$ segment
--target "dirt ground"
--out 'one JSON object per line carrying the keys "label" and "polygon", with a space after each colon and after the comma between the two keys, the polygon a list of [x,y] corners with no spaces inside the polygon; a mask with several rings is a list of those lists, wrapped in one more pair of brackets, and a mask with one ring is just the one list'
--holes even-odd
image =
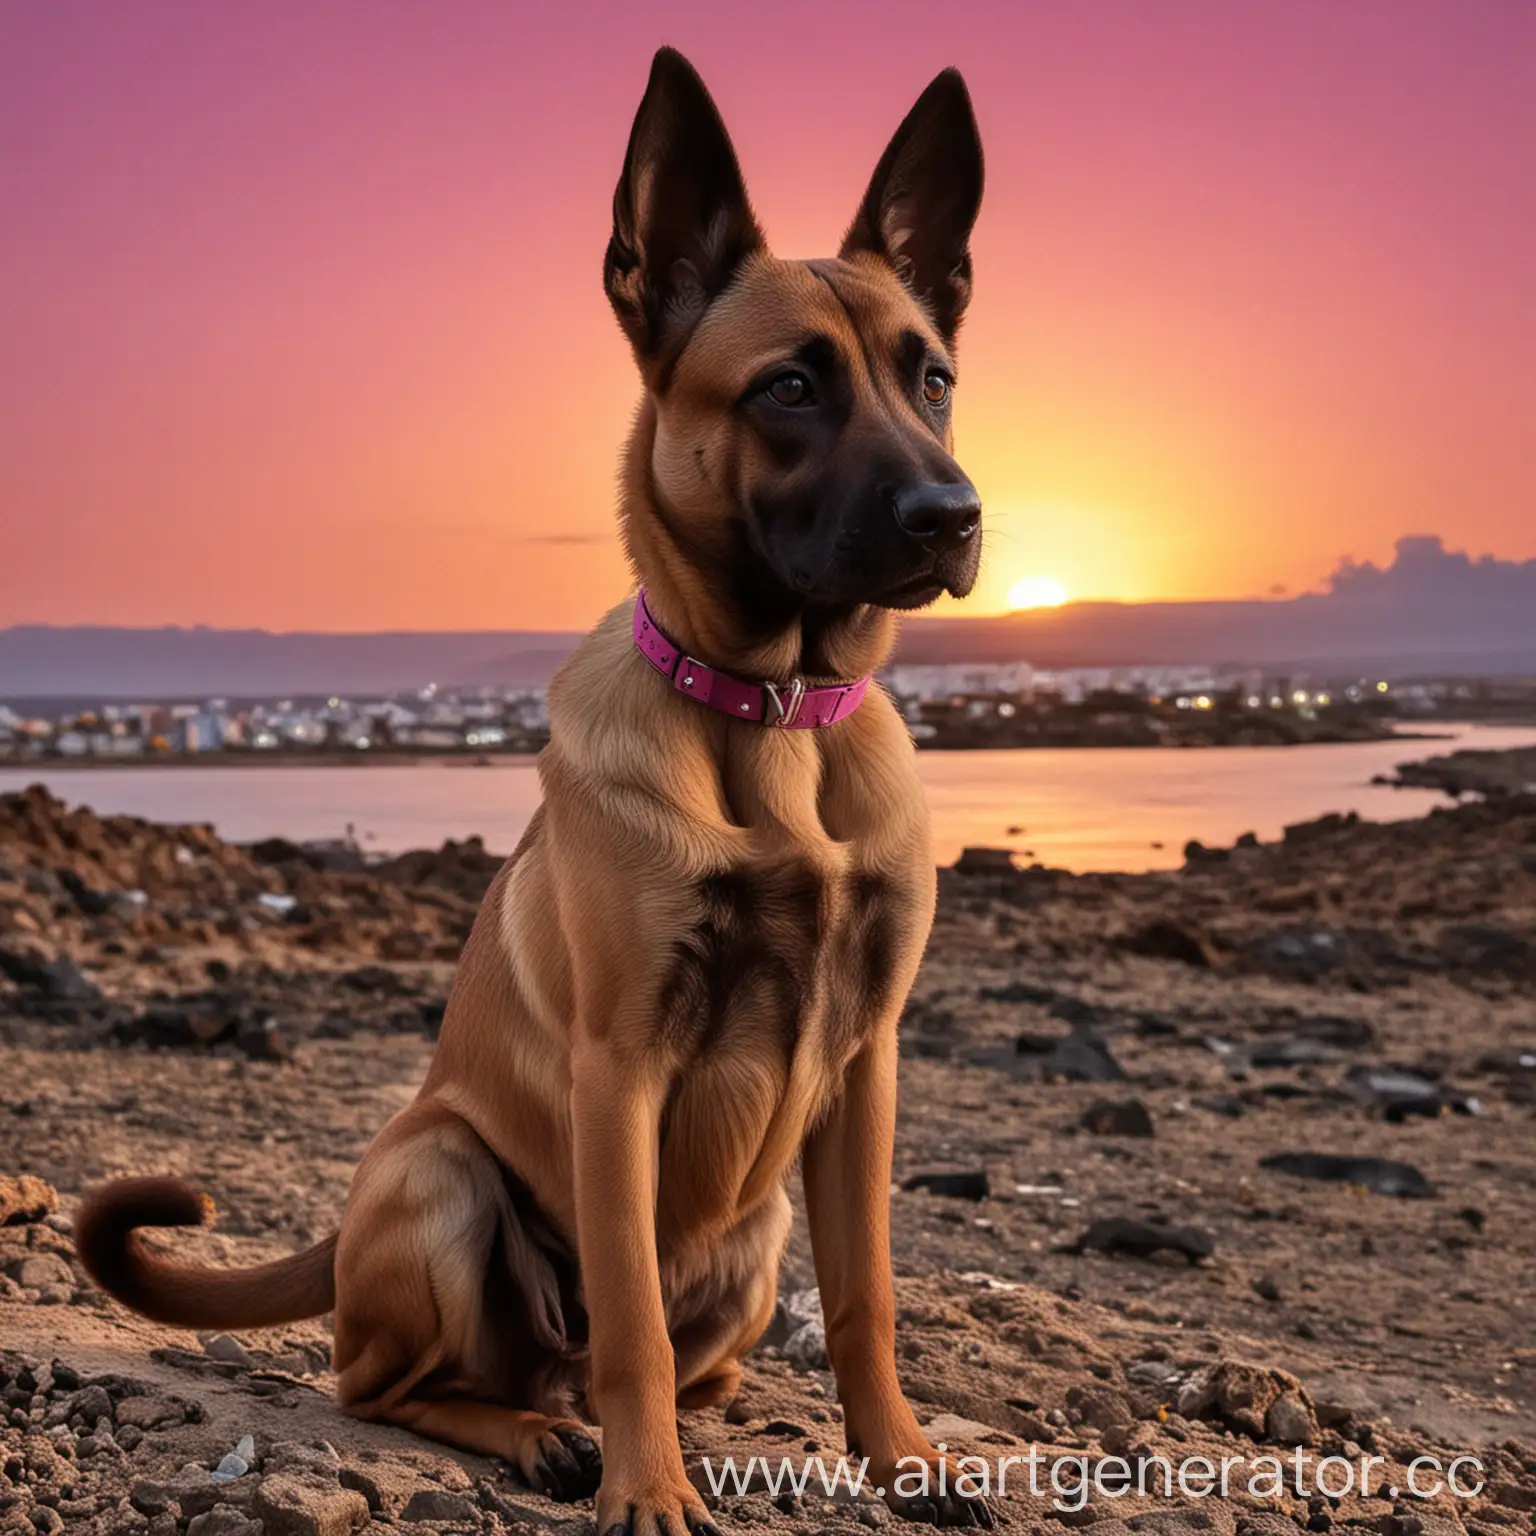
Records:
{"label": "dirt ground", "polygon": [[[1380,1536],[1511,1536],[1536,1530],[1536,800],[1512,796],[1385,828],[1332,819],[1291,830],[1284,843],[1190,852],[1173,875],[1076,877],[973,854],[942,876],[939,921],[903,1024],[903,1075],[892,1209],[902,1382],[936,1439],[994,1460],[1038,1452],[1037,1497],[1023,1465],[994,1507],[1002,1525],[1269,1536],[1343,1529]],[[458,944],[496,860],[472,843],[365,869],[345,855],[270,844],[235,850],[207,833],[90,816],[35,793],[0,798],[0,1495],[0,1531],[70,1530],[218,1536],[346,1531],[372,1522],[435,1530],[591,1530],[591,1504],[558,1505],[523,1487],[507,1468],[340,1415],[330,1396],[327,1321],[229,1338],[156,1327],[97,1293],[71,1254],[70,1217],[83,1188],[112,1174],[182,1172],[212,1192],[221,1215],[213,1232],[176,1237],[176,1250],[231,1264],[283,1254],[334,1229],[357,1156],[424,1074]],[[802,1223],[785,1258],[782,1311],[730,1408],[679,1415],[692,1472],[709,1460],[843,1455],[840,1415],[815,1320],[814,1279]],[[1223,1497],[1162,1485],[1155,1459],[1293,1457],[1299,1444],[1310,1458],[1380,1456],[1370,1497],[1250,1493],[1241,1472]],[[766,1487],[760,1470],[747,1490],[718,1499],[720,1525],[810,1534],[895,1523],[872,1496]],[[1415,1496],[1407,1467],[1418,1455],[1478,1457],[1478,1497]],[[1050,1481],[1117,1458],[1151,1473],[1147,1494],[1059,1496]],[[210,1473],[249,1434],[241,1476],[216,1482]]]}

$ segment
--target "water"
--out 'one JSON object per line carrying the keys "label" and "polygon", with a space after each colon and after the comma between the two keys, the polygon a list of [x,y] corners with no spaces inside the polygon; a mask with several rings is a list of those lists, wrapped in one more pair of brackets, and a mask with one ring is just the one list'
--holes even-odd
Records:
{"label": "water", "polygon": [[[1079,749],[918,753],[918,761],[933,812],[937,860],[948,864],[966,844],[1009,846],[1044,863],[1079,870],[1141,870],[1178,866],[1188,839],[1227,845],[1246,830],[1271,840],[1284,825],[1338,810],[1380,820],[1416,817],[1444,799],[1432,791],[1388,789],[1368,782],[1403,761],[1464,747],[1488,749],[1536,745],[1536,729],[1445,725],[1450,740],[1406,740],[1298,748],[1146,749]],[[0,770],[0,793],[41,780],[66,801],[161,821],[210,822],[228,840],[249,841],[276,834],[295,839],[337,837],[351,824],[366,847],[393,852],[479,833],[491,849],[510,852],[539,800],[538,780],[529,760],[498,759],[489,768],[441,760],[406,766],[66,767],[51,764]]]}

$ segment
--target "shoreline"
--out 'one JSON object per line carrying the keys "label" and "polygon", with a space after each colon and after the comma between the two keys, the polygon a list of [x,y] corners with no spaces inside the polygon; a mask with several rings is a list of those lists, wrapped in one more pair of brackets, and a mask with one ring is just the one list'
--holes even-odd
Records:
{"label": "shoreline", "polygon": [[[411,749],[370,751],[225,751],[191,754],[163,754],[136,756],[66,756],[0,757],[0,772],[34,769],[49,773],[141,769],[428,767],[493,768],[535,765],[540,752],[498,752]],[[1002,744],[977,742],[932,744],[916,742],[919,753],[1040,752],[1084,751],[1094,753],[1127,750],[1161,753],[1218,752],[1243,749],[1288,752],[1306,748],[1342,747],[1390,741],[1441,741],[1455,739],[1455,727],[1463,722],[1448,722],[1440,729],[1395,731],[1384,736],[1340,736],[1306,740],[1141,742],[1098,740],[1070,742],[1034,741]]]}

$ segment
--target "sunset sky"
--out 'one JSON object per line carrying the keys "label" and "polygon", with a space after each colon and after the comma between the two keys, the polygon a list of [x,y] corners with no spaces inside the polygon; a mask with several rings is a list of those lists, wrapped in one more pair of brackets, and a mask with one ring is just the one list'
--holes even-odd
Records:
{"label": "sunset sky", "polygon": [[1536,557],[1536,7],[1527,0],[1042,0],[1029,4],[552,4],[289,0],[0,4],[0,620],[368,630],[585,627],[627,589],[613,528],[615,465],[638,385],[599,281],[614,181],[654,47],[668,41],[690,54],[720,102],[773,248],[791,257],[830,253],[891,130],[937,69],[960,65],[976,101],[989,166],[956,404],[960,455],[987,502],[988,568],[967,612],[998,611],[1023,577],[1053,577],[1075,598],[1237,597],[1313,588],[1342,554],[1385,560],[1399,534],[1439,531],[1453,548]]}

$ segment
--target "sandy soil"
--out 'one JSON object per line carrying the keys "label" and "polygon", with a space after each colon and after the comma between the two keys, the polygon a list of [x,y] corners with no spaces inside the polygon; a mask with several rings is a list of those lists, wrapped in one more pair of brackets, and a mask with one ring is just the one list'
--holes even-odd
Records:
{"label": "sandy soil", "polygon": [[[1536,1356],[1531,1333],[1536,1232],[1536,801],[1516,796],[1386,828],[1329,820],[1292,830],[1283,844],[1199,850],[1173,875],[1076,877],[975,856],[943,874],[939,922],[904,1022],[901,1115],[892,1202],[902,1381],[937,1439],[994,1458],[1040,1449],[1039,1498],[1021,1468],[995,1506],[1002,1524],[1263,1536],[1346,1527],[1383,1536],[1505,1536],[1536,1527]],[[176,1246],[230,1264],[288,1252],[334,1227],[357,1156],[424,1073],[456,949],[496,860],[471,843],[365,870],[282,844],[234,850],[204,831],[98,819],[35,795],[0,798],[0,1222],[0,1446],[0,1531],[90,1530],[222,1536],[350,1530],[369,1522],[436,1530],[591,1529],[591,1506],[551,1504],[498,1465],[343,1417],[331,1402],[326,1321],[229,1339],[145,1324],[94,1290],[71,1255],[70,1214],[83,1188],[109,1174],[181,1171],[214,1193],[220,1222]],[[782,1317],[751,1361],[742,1398],[728,1409],[680,1415],[686,1451],[702,1479],[702,1457],[842,1455],[839,1409],[814,1322],[813,1276],[802,1226],[785,1261]],[[1049,1466],[1069,1484],[1080,1460],[1290,1455],[1302,1443],[1311,1457],[1380,1455],[1372,1497],[1254,1497],[1237,1474],[1229,1498],[1155,1491],[1056,1509]],[[874,1499],[826,1496],[815,1474],[803,1496],[764,1488],[720,1499],[721,1522],[805,1533],[892,1524]],[[1414,1498],[1405,1468],[1418,1454],[1481,1459],[1481,1496]],[[1418,1172],[1344,1165],[1339,1183],[1298,1176],[1307,1154],[1385,1160]],[[248,1434],[248,1471],[224,1483],[209,1473]],[[1385,1175],[1414,1194],[1372,1192]]]}

